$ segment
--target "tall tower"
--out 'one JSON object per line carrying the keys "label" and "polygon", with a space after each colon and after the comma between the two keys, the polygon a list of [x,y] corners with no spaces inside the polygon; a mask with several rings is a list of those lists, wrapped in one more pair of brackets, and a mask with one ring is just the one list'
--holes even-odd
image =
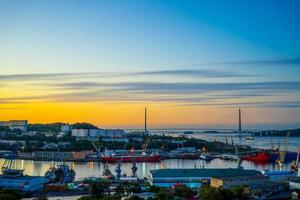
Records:
{"label": "tall tower", "polygon": [[242,141],[242,131],[241,118],[241,110],[239,107],[239,141],[240,145]]}
{"label": "tall tower", "polygon": [[144,132],[146,135],[147,131],[147,109],[145,106],[144,115]]}
{"label": "tall tower", "polygon": [[241,123],[241,109],[239,107],[239,133],[241,133],[241,128],[242,130]]}

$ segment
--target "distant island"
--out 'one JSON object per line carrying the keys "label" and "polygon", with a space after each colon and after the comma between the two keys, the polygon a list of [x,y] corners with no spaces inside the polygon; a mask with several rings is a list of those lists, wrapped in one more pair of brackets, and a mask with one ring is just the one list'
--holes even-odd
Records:
{"label": "distant island", "polygon": [[205,131],[202,132],[204,133],[221,133],[219,131],[209,130]]}

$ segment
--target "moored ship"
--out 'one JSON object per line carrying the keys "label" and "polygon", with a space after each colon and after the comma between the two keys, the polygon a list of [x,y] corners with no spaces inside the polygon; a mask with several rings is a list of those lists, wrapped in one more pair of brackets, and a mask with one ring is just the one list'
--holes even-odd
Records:
{"label": "moored ship", "polygon": [[52,167],[45,173],[45,177],[49,179],[50,182],[70,183],[74,181],[75,179],[76,174],[75,171],[66,164],[63,161],[61,164],[56,167]]}
{"label": "moored ship", "polygon": [[244,160],[246,160],[256,162],[268,162],[269,158],[270,158],[270,154],[265,152],[260,152],[250,155],[246,155],[241,158]]}
{"label": "moored ship", "polygon": [[[246,160],[256,162],[275,162],[279,160],[280,158],[280,153],[276,151],[274,152],[260,152],[250,155],[246,155],[241,158],[244,160]],[[290,162],[297,159],[297,153],[293,152],[286,152],[285,159],[284,157],[284,162]]]}

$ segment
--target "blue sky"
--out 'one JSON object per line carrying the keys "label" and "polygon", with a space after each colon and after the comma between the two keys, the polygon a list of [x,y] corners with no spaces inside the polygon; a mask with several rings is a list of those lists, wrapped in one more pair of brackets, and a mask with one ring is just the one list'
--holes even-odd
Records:
{"label": "blue sky", "polygon": [[184,68],[196,68],[195,65],[215,62],[290,59],[299,58],[300,42],[299,38],[300,26],[299,1],[145,1],[106,1],[102,0],[80,1],[76,0],[56,1],[25,1],[1,0],[0,15],[0,25],[1,59],[4,66],[4,73],[66,72],[73,71],[117,71]]}
{"label": "blue sky", "polygon": [[[16,103],[33,104],[37,101],[80,102],[103,102],[112,101],[122,103],[132,101],[142,102],[146,104],[165,102],[169,104],[176,103],[183,107],[196,106],[229,107],[230,109],[238,107],[262,108],[271,110],[265,117],[272,111],[287,116],[291,111],[295,112],[282,123],[297,123],[300,119],[300,75],[300,2],[291,0],[283,1],[272,0],[254,1],[216,1],[118,0],[42,0],[0,0],[0,88],[3,94],[0,100],[0,108],[12,113]],[[9,94],[7,90],[28,90],[30,87],[31,93]],[[49,89],[49,95],[37,91]],[[268,123],[281,123],[278,119]],[[38,82],[39,89],[35,88]]]}

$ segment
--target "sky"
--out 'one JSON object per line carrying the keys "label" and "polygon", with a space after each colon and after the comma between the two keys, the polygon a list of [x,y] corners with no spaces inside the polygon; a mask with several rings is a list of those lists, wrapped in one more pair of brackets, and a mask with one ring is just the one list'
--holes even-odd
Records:
{"label": "sky", "polygon": [[249,1],[237,0],[220,1],[166,0],[22,0],[0,0],[0,120],[19,119],[28,119],[29,123],[76,122],[89,122],[104,128],[142,128],[144,107],[148,108],[148,128],[237,128],[238,116],[238,108],[242,108],[243,127],[255,129],[266,128],[300,128],[300,1],[258,0]]}

